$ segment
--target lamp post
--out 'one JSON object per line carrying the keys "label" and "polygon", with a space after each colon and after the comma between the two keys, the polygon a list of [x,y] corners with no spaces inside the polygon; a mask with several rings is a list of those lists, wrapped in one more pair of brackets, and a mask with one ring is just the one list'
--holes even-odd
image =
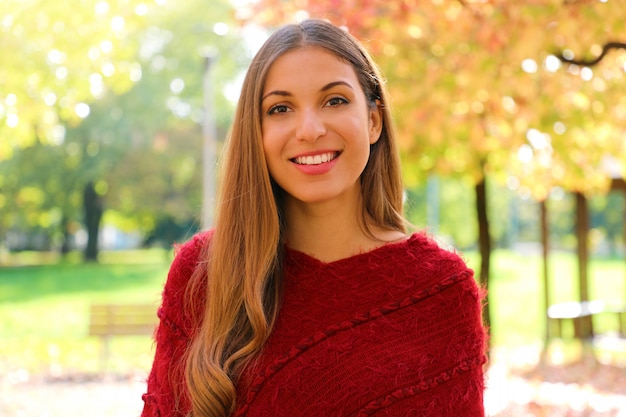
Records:
{"label": "lamp post", "polygon": [[200,53],[204,59],[203,87],[204,107],[203,122],[202,128],[203,134],[203,196],[202,205],[201,228],[205,230],[213,226],[215,208],[216,184],[216,156],[217,152],[215,115],[214,110],[212,73],[214,65],[217,59],[217,51],[213,48],[206,48]]}

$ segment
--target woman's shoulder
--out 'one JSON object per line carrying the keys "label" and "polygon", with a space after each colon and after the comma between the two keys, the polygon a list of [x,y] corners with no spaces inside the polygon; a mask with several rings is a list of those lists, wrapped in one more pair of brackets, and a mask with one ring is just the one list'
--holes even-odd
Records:
{"label": "woman's shoulder", "polygon": [[204,231],[196,234],[183,243],[178,244],[174,246],[174,258],[171,264],[163,290],[162,299],[162,312],[166,314],[180,314],[183,310],[185,303],[185,294],[188,286],[196,269],[202,266],[206,261],[205,253],[211,239],[212,231]]}
{"label": "woman's shoulder", "polygon": [[415,285],[415,288],[431,288],[449,284],[465,282],[468,286],[475,286],[474,273],[460,253],[451,246],[444,243],[427,232],[421,231],[412,234],[400,245],[385,253],[379,254],[385,256],[384,263],[392,270],[388,270],[389,279],[405,285]]}
{"label": "woman's shoulder", "polygon": [[461,255],[455,248],[425,231],[420,231],[412,233],[404,243],[404,250],[398,252],[398,257],[405,260],[407,264],[428,269],[442,269],[440,268],[464,269],[468,268],[466,262]]}
{"label": "woman's shoulder", "polygon": [[177,278],[190,276],[199,264],[204,261],[202,256],[211,239],[213,230],[198,232],[185,242],[174,245],[174,259],[170,268],[169,278],[175,280],[174,284],[185,284],[182,282],[178,282]]}

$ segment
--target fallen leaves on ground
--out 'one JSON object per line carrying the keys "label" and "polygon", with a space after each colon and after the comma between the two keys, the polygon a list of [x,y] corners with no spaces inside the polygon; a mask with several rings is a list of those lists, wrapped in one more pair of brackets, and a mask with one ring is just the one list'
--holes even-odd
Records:
{"label": "fallen leaves on ground", "polygon": [[488,371],[486,399],[487,416],[495,417],[626,417],[626,368],[622,364],[602,363],[597,357],[585,355],[580,359],[572,362],[556,364],[540,357],[540,353],[527,351],[509,355],[506,359],[494,360]]}

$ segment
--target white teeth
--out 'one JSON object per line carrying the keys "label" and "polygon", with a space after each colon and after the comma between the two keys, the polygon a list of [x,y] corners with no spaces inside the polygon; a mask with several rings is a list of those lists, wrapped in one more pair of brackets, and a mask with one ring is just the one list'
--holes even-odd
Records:
{"label": "white teeth", "polygon": [[328,162],[332,160],[336,157],[336,153],[324,153],[326,154],[321,154],[310,156],[303,156],[294,158],[294,160],[297,164],[304,165],[318,165],[322,163]]}

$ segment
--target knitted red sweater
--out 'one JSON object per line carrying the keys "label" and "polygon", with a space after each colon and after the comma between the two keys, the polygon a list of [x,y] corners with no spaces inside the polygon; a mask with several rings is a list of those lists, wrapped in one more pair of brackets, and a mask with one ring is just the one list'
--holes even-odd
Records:
{"label": "knitted red sweater", "polygon": [[[407,241],[387,245],[366,253],[329,263],[323,263],[303,253],[287,249],[284,268],[285,286],[284,302],[274,329],[258,362],[248,368],[238,385],[237,407],[234,416],[262,417],[329,416],[358,416],[483,417],[483,374],[485,334],[481,321],[481,293],[474,280],[472,272],[456,254],[443,250],[423,234],[414,234]],[[148,385],[142,417],[184,416],[189,410],[184,387],[172,387],[168,375],[177,371],[176,363],[193,334],[194,324],[182,314],[182,295],[207,235],[201,234],[180,248],[171,268],[163,294],[163,303],[159,313],[161,321],[156,337],[156,354]],[[175,407],[174,390],[182,391],[183,401]]]}

